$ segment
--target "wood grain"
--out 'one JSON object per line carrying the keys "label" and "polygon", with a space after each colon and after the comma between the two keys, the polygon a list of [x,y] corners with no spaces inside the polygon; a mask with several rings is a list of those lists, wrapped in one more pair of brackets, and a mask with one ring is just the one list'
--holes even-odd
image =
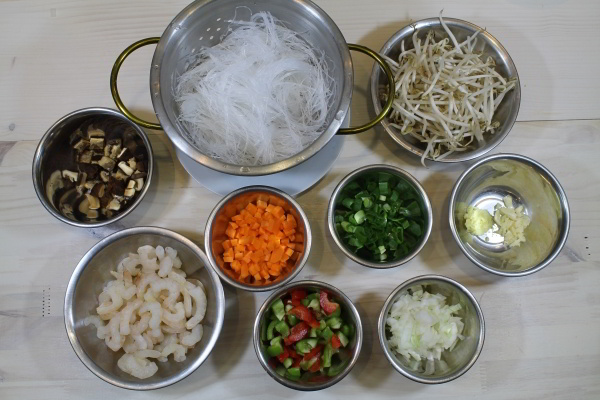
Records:
{"label": "wood grain", "polygon": [[[365,340],[359,363],[340,384],[315,395],[323,399],[351,398],[472,399],[600,399],[600,275],[600,174],[596,165],[600,147],[600,123],[595,96],[600,84],[594,75],[600,53],[575,38],[595,39],[600,8],[597,3],[561,0],[423,2],[330,0],[319,2],[340,27],[348,40],[377,48],[406,21],[433,16],[444,6],[446,15],[459,17],[487,27],[508,49],[517,64],[524,85],[520,120],[564,120],[586,118],[591,120],[519,122],[495,152],[513,152],[530,156],[550,169],[562,183],[571,205],[571,231],[565,249],[551,265],[530,277],[505,279],[482,271],[464,257],[453,240],[447,222],[447,200],[453,184],[468,164],[420,166],[418,159],[401,150],[380,128],[345,140],[343,151],[331,172],[298,199],[310,219],[314,237],[312,255],[299,277],[323,280],[340,288],[355,302],[363,318]],[[176,230],[201,245],[206,218],[219,198],[188,176],[176,158],[169,141],[161,132],[149,132],[158,166],[151,189],[139,207],[121,222],[101,229],[86,230],[66,226],[47,213],[36,198],[31,181],[31,161],[40,136],[57,118],[77,108],[96,105],[113,107],[108,88],[108,73],[118,52],[137,39],[158,34],[187,1],[0,1],[0,238],[0,399],[83,399],[129,398],[192,399],[201,398],[240,399],[314,398],[315,394],[296,393],[277,384],[261,369],[250,342],[254,315],[268,294],[251,294],[226,287],[227,307],[224,330],[211,356],[193,375],[171,387],[148,393],[126,392],[103,382],[85,368],[71,349],[64,330],[62,307],[66,285],[80,257],[101,238],[124,227],[150,225]],[[483,352],[474,367],[460,379],[440,386],[426,386],[407,380],[393,370],[381,352],[375,328],[377,317],[387,295],[404,280],[427,272],[445,275],[464,283],[480,301],[486,319],[487,333]],[[336,247],[325,225],[326,206],[335,185],[347,173],[360,166],[379,162],[397,165],[420,179],[432,201],[435,229],[423,251],[409,263],[393,270],[375,271],[350,262]],[[120,81],[125,102],[145,115],[152,115],[147,86],[151,49],[145,49],[128,59]],[[355,70],[359,83],[353,105],[354,124],[368,119],[364,84],[370,72],[370,62],[355,57]]]}

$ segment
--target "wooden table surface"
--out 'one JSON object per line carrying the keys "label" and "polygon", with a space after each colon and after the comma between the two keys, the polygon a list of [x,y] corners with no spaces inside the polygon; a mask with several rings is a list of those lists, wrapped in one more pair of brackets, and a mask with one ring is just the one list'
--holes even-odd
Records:
{"label": "wooden table surface", "polygon": [[[522,101],[519,118],[507,139],[493,151],[526,154],[548,167],[560,180],[570,200],[572,221],[569,239],[560,256],[547,268],[531,276],[513,279],[497,277],[477,268],[460,252],[449,231],[446,207],[452,184],[469,163],[446,165],[430,163],[427,170],[394,143],[380,128],[345,140],[343,151],[330,173],[298,199],[310,218],[314,237],[312,254],[300,277],[323,280],[342,289],[357,304],[363,318],[365,340],[358,364],[340,384],[315,394],[295,392],[277,384],[261,369],[250,341],[255,312],[268,294],[252,294],[225,287],[228,306],[223,332],[211,356],[193,375],[170,387],[145,394],[121,390],[96,378],[75,356],[65,334],[62,309],[66,284],[78,260],[93,244],[110,233],[130,226],[155,225],[175,230],[201,244],[207,216],[219,198],[188,176],[174,155],[173,147],[162,132],[150,132],[158,171],[144,202],[126,219],[103,229],[79,229],[65,225],[48,214],[36,198],[31,181],[31,162],[37,142],[52,123],[71,110],[91,106],[113,106],[108,85],[110,69],[119,52],[137,39],[160,34],[173,17],[186,5],[187,1],[45,0],[3,0],[0,5],[0,399],[220,398],[358,398],[370,397],[492,399],[600,398],[600,173],[596,164],[600,150],[599,66],[600,3],[584,0],[509,0],[451,1],[322,0],[318,3],[333,17],[348,41],[379,49],[387,38],[410,21],[435,16],[443,7],[445,16],[464,19],[487,28],[508,50],[521,73]],[[484,348],[475,366],[459,379],[441,386],[428,386],[412,382],[395,372],[385,359],[376,336],[376,320],[385,298],[399,283],[423,273],[443,274],[464,284],[477,296],[484,312],[487,330]],[[424,250],[411,262],[396,269],[381,271],[367,269],[347,260],[334,244],[325,226],[326,204],[337,181],[356,167],[378,162],[400,166],[419,178],[429,194],[434,210],[434,229]],[[147,47],[130,57],[123,68],[119,82],[124,101],[143,116],[153,115],[147,81],[152,48]],[[352,107],[353,125],[369,119],[366,91],[371,62],[364,56],[355,56],[356,87]]]}

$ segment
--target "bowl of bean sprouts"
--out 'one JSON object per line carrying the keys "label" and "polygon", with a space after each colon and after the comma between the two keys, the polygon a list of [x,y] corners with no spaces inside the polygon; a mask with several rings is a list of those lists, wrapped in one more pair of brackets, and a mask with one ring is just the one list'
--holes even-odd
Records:
{"label": "bowl of bean sprouts", "polygon": [[[506,49],[486,30],[466,21],[450,18],[442,18],[441,12],[439,17],[422,20],[409,25],[397,32],[385,43],[380,52],[391,68],[394,75],[395,93],[392,110],[382,122],[384,129],[403,148],[420,157],[422,165],[427,160],[443,162],[458,162],[475,159],[484,155],[498,145],[507,136],[516,120],[520,105],[521,95],[520,83],[516,67]],[[378,66],[374,66],[371,77],[371,95],[375,112],[379,112],[387,98],[388,81]]]}

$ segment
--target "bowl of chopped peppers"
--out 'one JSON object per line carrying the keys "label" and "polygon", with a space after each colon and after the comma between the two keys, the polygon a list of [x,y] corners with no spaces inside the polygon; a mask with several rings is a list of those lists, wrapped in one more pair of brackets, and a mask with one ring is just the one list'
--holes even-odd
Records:
{"label": "bowl of chopped peppers", "polygon": [[335,188],[329,203],[327,216],[329,229],[335,242],[348,257],[358,263],[373,268],[391,268],[406,263],[418,254],[424,246],[431,232],[432,226],[432,207],[426,192],[419,182],[411,175],[402,169],[388,165],[379,164],[361,167],[347,175]]}
{"label": "bowl of chopped peppers", "polygon": [[270,376],[281,384],[293,389],[305,391],[320,390],[331,386],[343,379],[350,371],[358,359],[362,344],[363,336],[360,315],[350,299],[338,289],[325,283],[316,281],[299,281],[276,290],[265,302],[259,310],[254,326],[254,347],[260,363]]}

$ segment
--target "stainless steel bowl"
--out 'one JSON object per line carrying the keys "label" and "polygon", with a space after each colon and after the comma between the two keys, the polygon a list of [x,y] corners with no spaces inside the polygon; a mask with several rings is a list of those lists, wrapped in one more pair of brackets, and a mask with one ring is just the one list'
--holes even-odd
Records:
{"label": "stainless steel bowl", "polygon": [[[77,265],[67,286],[64,307],[65,325],[69,340],[76,354],[89,370],[103,380],[118,387],[135,390],[146,390],[162,388],[180,381],[196,370],[207,358],[215,345],[223,325],[225,305],[224,291],[218,276],[210,266],[204,252],[190,240],[179,234],[165,229],[154,227],[136,227],[119,231],[100,241],[89,250]],[[165,363],[157,363],[159,369],[155,375],[145,380],[138,379],[121,371],[117,366],[117,361],[123,355],[122,351],[116,353],[110,350],[103,341],[97,338],[95,328],[91,325],[86,327],[82,321],[88,316],[95,314],[99,295],[108,281],[114,279],[110,273],[129,252],[135,252],[141,245],[170,246],[176,250],[183,264],[182,268],[190,278],[198,279],[203,283],[207,297],[207,311],[203,322],[203,338],[187,353],[185,362],[175,362],[171,359]]]}
{"label": "stainless steel bowl", "polygon": [[[146,133],[122,114],[112,109],[96,107],[77,110],[66,115],[53,124],[44,135],[38,145],[34,155],[32,170],[33,184],[39,200],[49,213],[59,220],[73,226],[88,228],[95,228],[115,222],[130,214],[140,203],[150,187],[153,172],[154,162],[152,148]],[[69,135],[83,123],[92,119],[113,122],[123,125],[135,132],[143,142],[148,154],[147,176],[143,188],[129,204],[110,219],[94,222],[87,222],[71,219],[63,215],[46,196],[46,182],[53,170],[57,169],[61,164],[55,161],[60,158],[70,156]]]}
{"label": "stainless steel bowl", "polygon": [[[521,97],[520,80],[516,87],[505,96],[494,115],[494,120],[499,122],[500,126],[494,134],[486,135],[486,143],[465,151],[456,152],[439,161],[442,162],[459,162],[477,158],[485,154],[497,146],[507,136],[516,120],[520,105]],[[486,56],[490,56],[496,61],[496,70],[506,78],[518,78],[518,73],[516,67],[506,49],[487,31],[469,22],[452,18],[443,18],[445,22],[460,43],[479,30],[478,40],[475,50]],[[447,36],[438,18],[430,18],[412,23],[395,33],[383,46],[379,53],[397,60],[403,39],[407,50],[413,48],[412,39],[415,30],[419,31],[419,38],[423,38],[432,29],[436,35]],[[391,126],[389,120],[383,119],[382,124],[387,133],[403,148],[420,157],[422,156],[426,146],[411,136],[401,134],[399,130]],[[376,64],[372,70],[370,84],[372,100],[376,114],[383,109],[380,97],[380,90],[387,86],[387,79]]]}
{"label": "stainless steel bowl", "polygon": [[[459,377],[469,370],[476,361],[483,347],[485,335],[485,324],[483,314],[478,303],[475,298],[464,286],[453,280],[439,275],[423,275],[411,279],[398,286],[389,296],[383,306],[378,321],[378,329],[380,344],[388,360],[397,371],[406,377],[417,382],[429,384],[437,384],[451,381]],[[401,355],[396,354],[390,347],[386,330],[386,320],[394,302],[411,288],[417,285],[422,285],[431,294],[440,293],[446,297],[446,305],[460,304],[463,308],[456,313],[465,325],[462,333],[466,338],[459,340],[452,351],[443,351],[441,359],[448,365],[448,370],[442,372],[436,367],[441,372],[435,372],[431,375],[426,375],[422,372],[416,371],[411,369],[407,360]]]}
{"label": "stainless steel bowl", "polygon": [[[312,241],[312,234],[308,218],[298,203],[290,196],[284,192],[268,186],[248,186],[232,192],[222,199],[215,207],[208,218],[205,230],[205,247],[209,261],[223,281],[239,289],[258,292],[276,289],[286,284],[295,278],[306,263],[310,252]],[[241,283],[232,275],[224,269],[224,262],[221,254],[223,250],[221,243],[228,238],[225,233],[230,219],[249,203],[258,199],[273,202],[283,207],[286,212],[292,214],[298,223],[298,233],[302,234],[304,238],[302,253],[297,259],[293,270],[286,275],[282,275],[268,285],[249,284]]]}
{"label": "stainless steel bowl", "polygon": [[[359,356],[361,350],[363,339],[363,331],[360,314],[352,302],[345,294],[335,287],[325,283],[317,281],[306,280],[304,281],[299,281],[281,288],[273,292],[260,308],[256,317],[254,328],[254,348],[261,365],[272,378],[283,385],[296,390],[305,391],[312,391],[324,389],[332,386],[340,381],[348,374],[355,364]],[[268,361],[269,357],[266,353],[266,347],[262,344],[260,336],[265,314],[273,302],[286,294],[293,289],[307,289],[318,290],[322,289],[328,291],[333,297],[339,301],[342,307],[342,315],[352,321],[355,327],[355,335],[349,343],[352,355],[348,364],[339,374],[323,382],[312,382],[293,381],[281,376],[269,365]]]}
{"label": "stainless steel bowl", "polygon": [[[432,207],[430,201],[426,192],[418,180],[407,172],[397,167],[383,164],[373,164],[356,169],[344,177],[336,187],[333,192],[328,205],[327,220],[329,230],[335,242],[345,255],[354,261],[368,267],[380,269],[397,267],[409,261],[417,255],[424,247],[430,235],[432,229],[433,219]],[[386,172],[404,180],[412,186],[420,197],[420,206],[426,217],[426,225],[424,234],[420,243],[415,247],[411,253],[400,259],[384,262],[371,261],[360,257],[349,248],[338,235],[335,224],[335,210],[337,205],[340,200],[340,195],[346,185],[363,175],[375,172]]]}
{"label": "stainless steel bowl", "polygon": [[[474,263],[486,271],[503,276],[523,276],[537,272],[552,262],[558,255],[567,240],[570,223],[570,213],[566,194],[555,176],[541,164],[527,157],[515,154],[497,154],[484,158],[473,165],[462,174],[455,184],[449,202],[449,222],[453,236],[463,253]],[[510,248],[502,243],[504,238],[497,233],[489,232],[480,236],[473,236],[467,232],[464,221],[464,213],[468,205],[483,209],[493,214],[495,205],[503,203],[503,198],[508,195],[512,196],[514,207],[522,206],[532,222],[525,230],[525,242],[517,247]]]}

